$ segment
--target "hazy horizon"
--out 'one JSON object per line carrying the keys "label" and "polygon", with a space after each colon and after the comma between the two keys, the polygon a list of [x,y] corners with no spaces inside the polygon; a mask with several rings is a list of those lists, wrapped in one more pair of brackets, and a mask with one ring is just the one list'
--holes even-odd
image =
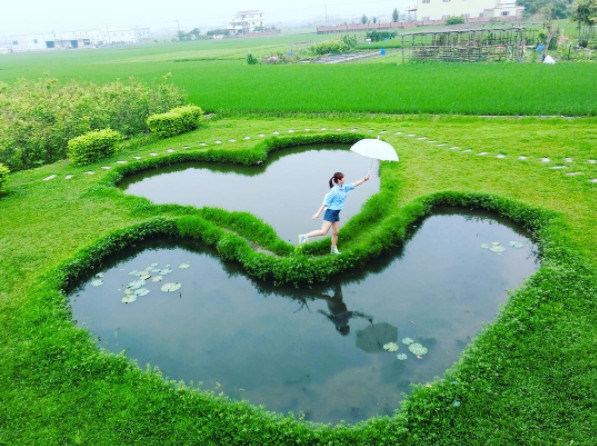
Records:
{"label": "hazy horizon", "polygon": [[149,28],[154,32],[170,30],[174,33],[178,30],[187,31],[198,27],[202,32],[227,25],[228,21],[240,10],[260,10],[264,13],[264,26],[290,27],[300,24],[322,25],[346,21],[359,21],[363,14],[380,21],[390,21],[393,10],[397,9],[402,14],[412,5],[416,4],[416,0],[390,0],[341,2],[337,0],[326,2],[314,0],[304,0],[297,6],[284,6],[272,0],[226,0],[205,6],[189,0],[172,0],[166,4],[156,4],[132,0],[126,2],[111,0],[105,0],[101,3],[81,5],[73,0],[58,0],[53,3],[36,0],[32,2],[11,2],[4,6],[0,20],[0,38],[17,35],[97,29],[98,28]]}

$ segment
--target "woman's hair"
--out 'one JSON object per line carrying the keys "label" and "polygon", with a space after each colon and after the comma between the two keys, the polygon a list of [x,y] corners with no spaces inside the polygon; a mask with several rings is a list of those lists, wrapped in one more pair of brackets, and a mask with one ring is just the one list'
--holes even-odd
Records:
{"label": "woman's hair", "polygon": [[344,178],[344,174],[341,172],[337,172],[333,174],[329,181],[329,187],[332,188],[335,182],[337,185],[338,180]]}

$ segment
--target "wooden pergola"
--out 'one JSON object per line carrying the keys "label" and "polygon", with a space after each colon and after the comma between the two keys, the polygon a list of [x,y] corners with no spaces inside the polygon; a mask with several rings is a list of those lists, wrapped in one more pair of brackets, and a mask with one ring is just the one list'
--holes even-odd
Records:
{"label": "wooden pergola", "polygon": [[491,60],[521,60],[526,46],[533,46],[535,42],[534,31],[520,26],[492,28],[468,28],[417,32],[401,34],[402,44],[402,62],[407,57],[411,60],[435,60],[465,62],[471,62]]}

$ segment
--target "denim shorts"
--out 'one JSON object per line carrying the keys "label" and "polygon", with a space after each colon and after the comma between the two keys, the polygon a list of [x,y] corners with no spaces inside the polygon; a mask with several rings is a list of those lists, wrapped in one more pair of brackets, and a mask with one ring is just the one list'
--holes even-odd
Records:
{"label": "denim shorts", "polygon": [[340,221],[340,210],[336,210],[326,209],[325,213],[324,214],[324,220],[330,222],[335,222]]}

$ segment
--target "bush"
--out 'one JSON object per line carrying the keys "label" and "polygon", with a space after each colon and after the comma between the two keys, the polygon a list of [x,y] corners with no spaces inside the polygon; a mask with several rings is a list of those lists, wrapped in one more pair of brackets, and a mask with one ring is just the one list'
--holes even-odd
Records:
{"label": "bush", "polygon": [[90,131],[110,128],[128,136],[147,131],[146,121],[149,116],[156,113],[161,113],[184,103],[184,93],[167,83],[151,86],[140,83],[130,79],[126,84],[119,81],[100,86],[90,83],[71,82],[62,86],[58,80],[50,77],[44,77],[36,80],[20,80],[11,85],[0,84],[0,161],[13,171],[27,169],[54,162],[67,157],[68,141]]}
{"label": "bush", "polygon": [[10,173],[10,170],[2,164],[0,164],[0,192],[2,189],[4,184],[7,182],[9,173]]}
{"label": "bush", "polygon": [[336,40],[332,39],[318,43],[309,47],[309,52],[314,55],[338,54],[349,51],[351,48],[345,41],[341,40]]}
{"label": "bush", "polygon": [[367,38],[371,40],[371,42],[378,42],[392,39],[396,37],[396,32],[394,32],[382,31],[382,32],[374,30],[374,31],[367,32],[366,37]]}
{"label": "bush", "polygon": [[195,106],[185,106],[172,109],[166,113],[150,116],[147,120],[147,124],[150,130],[161,138],[165,138],[190,131],[195,129],[199,126],[199,121],[203,113],[202,108]]}
{"label": "bush", "polygon": [[259,60],[254,56],[250,53],[248,53],[246,58],[247,64],[251,65],[255,65],[259,63]]}
{"label": "bush", "polygon": [[97,131],[93,131],[68,141],[69,157],[75,165],[86,165],[110,156],[115,152],[117,142],[121,139],[121,135],[116,131],[109,129]]}
{"label": "bush", "polygon": [[451,25],[464,24],[465,22],[465,21],[463,17],[455,16],[454,16],[447,18],[445,22],[447,25]]}

